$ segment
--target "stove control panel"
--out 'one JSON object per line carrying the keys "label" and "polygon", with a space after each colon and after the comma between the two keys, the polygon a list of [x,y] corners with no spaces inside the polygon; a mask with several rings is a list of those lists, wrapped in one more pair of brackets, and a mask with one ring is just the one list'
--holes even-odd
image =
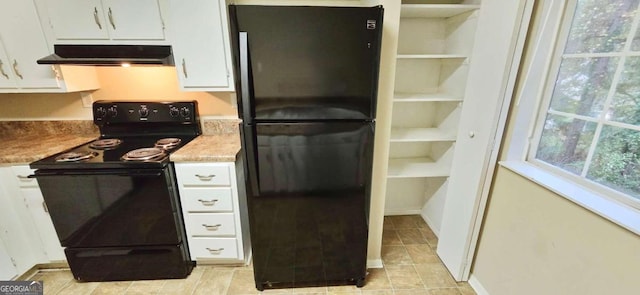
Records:
{"label": "stove control panel", "polygon": [[180,124],[197,122],[197,101],[179,102],[128,102],[106,101],[96,101],[93,105],[93,116],[95,125],[102,125],[121,124],[149,122],[160,123],[173,123]]}

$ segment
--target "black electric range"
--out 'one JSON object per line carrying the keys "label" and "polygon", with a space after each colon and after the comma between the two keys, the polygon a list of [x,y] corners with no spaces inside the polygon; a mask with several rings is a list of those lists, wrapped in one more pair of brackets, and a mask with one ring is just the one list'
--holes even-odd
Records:
{"label": "black electric range", "polygon": [[100,130],[101,136],[95,140],[32,163],[29,167],[37,169],[32,177],[37,179],[60,242],[65,249],[66,258],[74,277],[81,281],[100,281],[185,278],[194,266],[189,255],[174,167],[168,156],[199,135],[201,131],[196,102],[132,102],[98,101],[93,104],[93,120]]}

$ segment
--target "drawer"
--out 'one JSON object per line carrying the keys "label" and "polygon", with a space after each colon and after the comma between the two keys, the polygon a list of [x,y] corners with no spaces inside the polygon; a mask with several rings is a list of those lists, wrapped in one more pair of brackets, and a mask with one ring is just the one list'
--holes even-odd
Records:
{"label": "drawer", "polygon": [[214,165],[208,164],[204,165],[194,164],[182,164],[177,167],[177,175],[178,183],[182,186],[213,186],[230,185],[230,176],[229,167],[226,165]]}
{"label": "drawer", "polygon": [[223,259],[239,259],[236,238],[193,238],[189,240],[189,248],[192,259],[212,258]]}
{"label": "drawer", "polygon": [[233,213],[190,213],[188,217],[189,234],[193,236],[234,236],[236,232],[235,228],[234,215]]}
{"label": "drawer", "polygon": [[180,188],[181,201],[184,209],[189,212],[225,211],[233,211],[232,191],[229,187],[224,188],[196,187]]}
{"label": "drawer", "polygon": [[20,187],[38,187],[38,184],[35,178],[27,178],[27,176],[32,175],[35,170],[30,168],[27,166],[12,166],[11,169],[13,173],[16,176],[16,180]]}

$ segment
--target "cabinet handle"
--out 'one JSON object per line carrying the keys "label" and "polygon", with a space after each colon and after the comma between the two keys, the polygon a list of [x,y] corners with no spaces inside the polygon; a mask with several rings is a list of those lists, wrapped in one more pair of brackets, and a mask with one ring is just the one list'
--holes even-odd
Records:
{"label": "cabinet handle", "polygon": [[17,76],[21,79],[23,79],[23,77],[21,73],[20,73],[18,69],[18,65],[17,60],[14,59],[13,68],[14,72],[16,75]]}
{"label": "cabinet handle", "polygon": [[206,248],[210,253],[211,254],[220,254],[224,249],[225,248],[220,248],[216,249]]}
{"label": "cabinet handle", "polygon": [[223,224],[210,225],[206,224],[202,224],[203,228],[204,226],[206,230],[211,231],[217,231],[222,225]]}
{"label": "cabinet handle", "polygon": [[31,181],[32,179],[27,176],[21,175],[17,175],[17,178],[21,181]]}
{"label": "cabinet handle", "polygon": [[97,7],[94,7],[94,14],[93,12],[95,22],[97,26],[98,26],[100,30],[102,30],[102,26],[99,19],[98,14]]}
{"label": "cabinet handle", "polygon": [[6,78],[7,79],[9,79],[9,77],[5,72],[3,68],[3,63],[1,59],[0,61],[0,74]]}
{"label": "cabinet handle", "polygon": [[220,201],[217,199],[209,200],[205,200],[199,199],[197,200],[203,204],[201,205],[208,206],[214,206],[216,202]]}
{"label": "cabinet handle", "polygon": [[112,26],[115,31],[116,29],[116,28],[113,18],[113,14],[111,9],[109,6],[108,13],[108,17],[109,21]]}
{"label": "cabinet handle", "polygon": [[182,67],[183,73],[185,78],[188,78],[186,63],[185,59],[183,57],[182,62]]}
{"label": "cabinet handle", "polygon": [[42,204],[44,211],[44,212],[48,213],[48,211],[49,213],[48,208],[45,202],[43,200]]}
{"label": "cabinet handle", "polygon": [[200,180],[205,181],[211,181],[216,175],[211,174],[209,175],[202,175],[196,174],[195,176],[199,178]]}

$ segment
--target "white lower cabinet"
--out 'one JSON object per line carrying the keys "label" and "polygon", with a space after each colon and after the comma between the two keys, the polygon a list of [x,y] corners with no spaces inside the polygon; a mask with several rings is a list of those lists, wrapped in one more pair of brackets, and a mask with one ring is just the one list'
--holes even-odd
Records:
{"label": "white lower cabinet", "polygon": [[248,224],[242,221],[245,219],[243,198],[239,194],[238,185],[236,179],[236,168],[235,163],[228,163],[176,163],[175,165],[182,209],[191,259],[201,263],[248,263],[250,256],[250,249],[248,233]]}
{"label": "white lower cabinet", "polygon": [[11,167],[20,191],[21,195],[28,210],[30,218],[41,242],[44,251],[49,262],[58,262],[66,260],[63,248],[60,243],[45,202],[36,179],[26,177],[33,174],[33,170],[26,166],[13,166]]}
{"label": "white lower cabinet", "polygon": [[200,237],[196,238],[192,238],[189,245],[192,258],[197,258],[197,260],[206,259],[238,259],[239,255],[237,239],[233,238],[221,238]]}
{"label": "white lower cabinet", "polygon": [[[0,167],[0,245],[0,261],[1,271],[0,280],[7,279],[7,276],[13,276],[23,274],[38,264],[56,263],[65,261],[63,249],[60,244],[45,205],[36,180],[26,177],[34,172],[26,165],[12,166]],[[4,254],[7,254],[10,264]]]}
{"label": "white lower cabinet", "polygon": [[234,223],[234,213],[189,213],[189,219],[191,223],[191,235],[196,236],[235,236],[236,230]]}

